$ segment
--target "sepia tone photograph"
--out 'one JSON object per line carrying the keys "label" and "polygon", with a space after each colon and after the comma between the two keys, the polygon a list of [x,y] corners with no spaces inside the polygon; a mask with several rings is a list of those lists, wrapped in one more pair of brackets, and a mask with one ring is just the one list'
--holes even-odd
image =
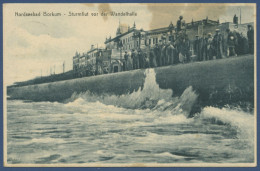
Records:
{"label": "sepia tone photograph", "polygon": [[4,167],[256,167],[256,148],[257,144],[256,125],[256,4],[252,3],[103,3],[4,3],[3,8],[3,57],[4,163]]}

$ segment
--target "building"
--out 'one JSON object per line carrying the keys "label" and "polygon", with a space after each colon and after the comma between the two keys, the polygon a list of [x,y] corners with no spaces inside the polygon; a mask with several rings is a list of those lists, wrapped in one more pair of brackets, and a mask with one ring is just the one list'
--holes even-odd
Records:
{"label": "building", "polygon": [[94,47],[94,45],[91,45],[91,47],[89,51],[87,53],[88,58],[87,61],[86,65],[91,65],[95,66],[96,65],[96,61],[97,53],[100,49],[98,47]]}
{"label": "building", "polygon": [[252,21],[251,23],[237,24],[230,22],[224,22],[226,23],[222,23],[221,26],[221,32],[227,34],[225,33],[227,29],[230,29],[230,31],[235,31],[242,34],[245,37],[247,37],[248,25],[251,25],[254,29],[254,24]]}
{"label": "building", "polygon": [[73,55],[73,70],[76,71],[78,70],[79,66],[79,58],[80,54],[77,52],[76,52],[74,57]]}
{"label": "building", "polygon": [[219,20],[216,21],[208,19],[208,17],[205,18],[207,19],[203,19],[198,21],[193,21],[193,20],[189,23],[186,24],[186,33],[188,36],[189,40],[193,41],[193,39],[194,41],[197,34],[199,37],[203,37],[203,36],[208,34],[209,33],[214,34],[216,29],[220,28],[221,24],[220,26]]}
{"label": "building", "polygon": [[92,44],[90,50],[86,53],[81,54],[77,52],[73,58],[73,66],[74,76],[79,77],[86,76],[95,75],[95,74],[97,70],[96,65],[98,52],[103,49],[96,47],[95,48]]}
{"label": "building", "polygon": [[224,38],[227,37],[227,29],[241,33],[246,37],[247,29],[247,24],[253,25],[253,23],[242,24],[238,24],[236,15],[233,22],[219,23],[219,20],[212,20],[207,17],[204,19],[196,21],[192,21],[186,24],[181,15],[180,18],[176,23],[175,27],[171,21],[168,26],[145,31],[146,30],[141,29],[137,29],[134,21],[132,28],[128,25],[119,23],[114,37],[106,38],[105,43],[105,49],[99,48],[92,45],[90,49],[87,53],[80,55],[77,51],[73,59],[73,70],[81,75],[88,75],[92,73],[99,74],[120,72],[125,70],[124,67],[124,55],[126,51],[130,56],[133,49],[136,51],[140,49],[147,52],[157,44],[167,43],[169,42],[173,42],[180,36],[178,36],[181,32],[185,32],[185,34],[188,38],[191,55],[194,55],[192,46],[193,42],[197,36],[202,37],[207,36],[210,32],[214,36],[216,29],[219,29]]}
{"label": "building", "polygon": [[96,56],[97,56],[96,61],[96,70],[98,75],[102,74],[106,74],[111,72],[111,67],[110,69],[111,63],[111,52],[112,50],[99,49]]}
{"label": "building", "polygon": [[144,41],[142,42],[141,43],[141,38],[143,38],[145,34],[145,33],[141,28],[140,30],[136,29],[136,25],[134,22],[133,27],[128,26],[124,24],[120,24],[120,22],[116,32],[116,36],[113,38],[106,39],[105,43],[106,47],[106,49],[120,49],[124,51],[129,51],[129,52],[133,49],[141,48],[140,47],[140,45],[144,45]]}
{"label": "building", "polygon": [[107,50],[111,50],[111,61],[110,72],[120,72],[124,70],[123,67],[124,60],[123,57],[124,52],[126,51],[130,53],[132,49],[136,49],[143,48],[145,45],[145,31],[141,29],[140,30],[136,29],[136,24],[134,23],[132,27],[128,26],[129,25],[121,24],[119,22],[119,25],[116,32],[116,36],[113,38],[106,39],[105,43],[106,47]]}
{"label": "building", "polygon": [[173,41],[175,36],[175,28],[171,22],[168,27],[164,27],[147,31],[144,33],[146,33],[145,38],[145,45],[148,46],[152,47],[156,44],[160,44],[158,43],[161,42],[165,41],[164,43],[169,41]]}

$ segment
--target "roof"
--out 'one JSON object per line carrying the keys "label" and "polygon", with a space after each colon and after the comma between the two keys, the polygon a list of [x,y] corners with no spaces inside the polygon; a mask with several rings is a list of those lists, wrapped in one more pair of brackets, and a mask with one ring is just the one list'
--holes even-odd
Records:
{"label": "roof", "polygon": [[119,38],[132,32],[136,30],[137,29],[130,29],[130,30],[113,38],[112,39],[108,39],[104,42],[107,43],[113,41]]}
{"label": "roof", "polygon": [[95,48],[90,50],[86,53],[90,53],[96,50],[100,50],[97,48]]}
{"label": "roof", "polygon": [[[219,21],[216,21],[208,19],[202,19],[204,20],[193,21],[189,23],[186,23],[187,28],[188,27],[191,27],[199,25],[203,23],[203,24],[210,25],[215,25],[219,24]],[[146,31],[143,31],[148,34],[153,34],[164,33],[174,29],[175,28],[172,23],[167,27],[164,27],[150,30]],[[111,38],[106,40],[105,43],[105,44],[116,40],[117,39],[134,31],[140,31],[142,30],[133,29],[129,29],[128,31],[117,36],[112,39]]]}
{"label": "roof", "polygon": [[215,25],[219,24],[219,21],[216,21],[208,19],[202,19],[204,20],[193,21],[189,23],[186,23],[186,26],[189,27],[197,26],[201,24],[208,25]]}
{"label": "roof", "polygon": [[170,30],[169,27],[162,27],[164,28],[159,28],[147,31],[145,32],[148,34],[154,34],[164,32],[168,32]]}

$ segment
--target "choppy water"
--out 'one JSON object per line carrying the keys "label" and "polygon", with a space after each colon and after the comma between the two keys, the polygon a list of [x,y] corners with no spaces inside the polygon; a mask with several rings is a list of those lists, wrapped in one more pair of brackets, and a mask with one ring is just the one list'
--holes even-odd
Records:
{"label": "choppy water", "polygon": [[146,80],[143,88],[133,93],[120,96],[96,96],[88,92],[80,94],[75,94],[64,103],[53,102],[40,102],[8,101],[7,106],[7,163],[38,163],[42,164],[59,163],[204,163],[250,163],[254,161],[254,117],[252,113],[248,113],[238,109],[209,107],[205,107],[202,111],[191,118],[187,117],[198,96],[192,89],[192,87],[188,87],[180,97],[172,97],[172,90],[162,90],[156,83],[154,70],[146,70]]}

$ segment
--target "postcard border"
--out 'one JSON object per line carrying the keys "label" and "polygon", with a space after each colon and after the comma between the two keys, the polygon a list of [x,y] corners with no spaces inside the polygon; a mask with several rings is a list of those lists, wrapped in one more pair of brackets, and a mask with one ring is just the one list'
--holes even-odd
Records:
{"label": "postcard border", "polygon": [[[3,4],[6,3],[73,3],[114,3],[118,3],[123,2],[118,0],[110,0],[109,2],[102,0],[95,1],[91,0],[84,1],[80,0],[75,2],[71,0],[62,0],[64,1],[57,0],[53,1],[49,0],[44,1],[40,0],[35,1],[31,0],[14,0],[10,1],[5,1],[1,2],[1,8],[0,12],[2,22],[1,23],[1,41],[3,45]],[[255,0],[246,1],[236,0],[222,1],[224,0],[214,1],[201,0],[199,1],[186,0],[184,1],[178,0],[174,1],[164,0],[159,3],[256,3],[256,19],[255,30],[257,30],[256,35],[255,44],[256,46],[256,42],[259,42],[259,36],[257,35],[258,31],[259,19],[259,3]],[[2,94],[6,92],[3,82],[3,46],[1,47],[2,52],[1,57],[2,61],[1,72],[1,84],[3,88],[1,91],[2,99],[1,99],[3,119],[1,123],[1,128],[4,137],[4,128],[3,130],[4,122],[4,116],[3,111],[6,103],[2,100],[5,94]],[[163,166],[159,166],[160,168],[155,164],[151,164],[153,167],[141,165],[134,165],[128,164],[130,165],[123,168],[126,169],[134,169],[138,170],[140,169],[144,170],[165,169],[172,169],[171,167]],[[258,73],[260,69],[256,66],[259,66],[259,62],[257,59],[257,50],[260,50],[259,46],[255,50],[256,57],[255,58],[255,92],[257,96],[255,96],[255,107],[257,104],[257,100],[259,96],[259,92],[257,90],[259,86],[256,81],[259,79]],[[190,166],[192,167],[187,166],[181,167],[183,166],[178,166],[179,164],[175,164],[177,165],[173,167],[178,167],[178,169],[184,169],[190,170],[188,169],[200,170],[207,169],[214,170],[224,166],[221,164],[215,168],[207,164],[209,166],[204,166],[201,164],[195,164],[196,166]],[[4,155],[0,155],[0,158],[2,161],[1,169],[20,169],[24,170],[41,169],[37,167],[33,166],[29,168],[23,167],[24,168],[19,168],[20,166],[16,164],[15,168],[5,167],[2,162],[4,161]],[[103,169],[114,170],[118,169],[122,169],[122,167],[117,167],[116,165],[111,167],[104,164],[103,163],[104,167],[99,167],[87,166],[89,170]],[[59,169],[57,170],[64,169],[69,170],[74,168],[63,168],[66,167],[75,167],[70,164],[61,166],[63,167],[52,166],[48,164],[48,167],[54,167],[52,168],[41,168],[42,169],[46,169],[50,170],[55,169]],[[251,169],[249,170],[259,169],[259,166],[251,168],[229,168],[232,167],[243,167],[238,164],[233,164],[224,168],[238,170],[243,169]],[[139,1],[135,0],[133,1],[124,1],[124,3],[136,3],[140,2],[145,3],[159,2],[154,0],[146,1]],[[255,134],[257,138],[257,142],[256,146],[260,144],[259,143],[259,132],[260,127],[259,123],[254,125],[258,126],[257,127]],[[256,124],[258,119],[259,119],[257,107],[256,107],[257,119],[255,120]],[[256,151],[255,156],[259,156],[260,152],[258,151],[256,147]],[[85,168],[78,168],[79,167],[87,167],[85,166],[76,166],[78,169],[87,169]],[[259,157],[257,157],[255,162],[259,164]],[[1,142],[3,147],[4,140],[7,140],[3,138]],[[4,149],[5,148],[1,149],[2,154],[4,153]],[[39,165],[39,167],[45,166],[43,165]],[[210,168],[204,168],[206,167],[212,167]],[[213,165],[216,166],[215,162]],[[110,168],[103,168],[108,167]],[[24,165],[26,164],[21,164]]]}

